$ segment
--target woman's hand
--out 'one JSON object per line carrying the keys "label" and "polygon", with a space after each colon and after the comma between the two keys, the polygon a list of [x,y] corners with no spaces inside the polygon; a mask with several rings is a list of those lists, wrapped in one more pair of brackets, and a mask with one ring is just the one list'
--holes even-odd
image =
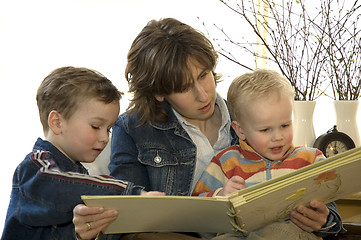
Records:
{"label": "woman's hand", "polygon": [[298,226],[305,231],[309,232],[318,231],[322,228],[322,226],[326,224],[328,215],[329,215],[329,210],[325,204],[321,201],[311,201],[310,203],[310,207],[308,207],[301,205],[291,212],[290,216],[290,220]]}
{"label": "woman's hand", "polygon": [[148,192],[144,190],[141,192],[141,195],[150,196],[164,196],[165,194],[164,192],[154,191],[150,191]]}
{"label": "woman's hand", "polygon": [[82,240],[85,240],[94,238],[112,221],[117,217],[118,213],[116,210],[106,210],[101,207],[89,207],[82,204],[78,204],[73,210],[73,222],[75,226],[75,232],[79,235]]}

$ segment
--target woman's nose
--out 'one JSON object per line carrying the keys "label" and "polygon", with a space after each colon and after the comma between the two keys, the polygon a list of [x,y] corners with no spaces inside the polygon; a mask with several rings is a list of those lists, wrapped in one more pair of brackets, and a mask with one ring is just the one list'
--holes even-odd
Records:
{"label": "woman's nose", "polygon": [[200,85],[197,81],[194,85],[194,93],[196,97],[196,98],[198,101],[203,102],[208,100],[208,96],[207,92],[205,88],[201,83]]}

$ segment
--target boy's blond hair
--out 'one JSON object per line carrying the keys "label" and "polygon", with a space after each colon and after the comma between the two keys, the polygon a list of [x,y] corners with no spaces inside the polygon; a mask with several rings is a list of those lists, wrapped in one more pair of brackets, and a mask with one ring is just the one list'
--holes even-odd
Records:
{"label": "boy's blond hair", "polygon": [[244,74],[234,79],[229,88],[227,96],[227,100],[229,108],[235,120],[239,122],[243,117],[242,115],[244,111],[248,104],[256,100],[267,97],[271,94],[275,93],[279,96],[283,95],[288,97],[294,100],[294,90],[292,86],[288,80],[283,76],[275,71],[271,70],[263,69],[257,69],[252,72]]}
{"label": "boy's blond hair", "polygon": [[65,120],[69,119],[76,110],[80,102],[87,99],[94,98],[105,103],[110,103],[114,101],[119,101],[121,98],[121,94],[110,80],[97,71],[86,68],[79,68],[68,66],[70,67],[65,67],[59,68],[51,72],[42,82],[38,89],[36,97],[40,118],[43,128],[44,133],[47,133],[49,129],[48,120],[49,113],[54,110],[62,114]]}

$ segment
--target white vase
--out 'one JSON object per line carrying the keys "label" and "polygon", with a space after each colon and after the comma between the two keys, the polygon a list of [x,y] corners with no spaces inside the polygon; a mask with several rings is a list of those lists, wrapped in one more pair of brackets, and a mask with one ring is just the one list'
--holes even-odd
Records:
{"label": "white vase", "polygon": [[336,117],[336,124],[337,130],[346,134],[354,141],[356,147],[360,147],[360,138],[358,126],[357,121],[357,114],[359,103],[359,101],[355,100],[336,100],[338,101],[334,101],[334,105]]}
{"label": "white vase", "polygon": [[293,131],[294,129],[293,138],[293,142],[295,146],[301,146],[312,147],[315,140],[315,134],[313,122],[313,115],[315,107],[316,101],[294,101],[293,118]]}

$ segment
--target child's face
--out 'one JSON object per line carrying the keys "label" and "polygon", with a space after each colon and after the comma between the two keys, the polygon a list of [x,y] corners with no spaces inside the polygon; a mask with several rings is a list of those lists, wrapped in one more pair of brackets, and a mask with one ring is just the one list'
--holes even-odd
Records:
{"label": "child's face", "polygon": [[61,120],[61,134],[57,135],[57,140],[54,144],[73,161],[86,162],[92,162],[95,160],[105,147],[109,140],[109,131],[114,124],[119,114],[119,102],[117,101],[108,104],[94,99],[86,100],[80,103],[78,108],[69,120]]}
{"label": "child's face", "polygon": [[241,139],[246,141],[255,151],[270,160],[278,160],[286,153],[292,144],[293,135],[292,122],[292,108],[293,104],[292,99],[281,95],[279,99],[277,95],[273,94],[268,97],[262,98],[249,104],[243,116],[245,116],[241,123],[237,123],[238,127],[237,134]]}

